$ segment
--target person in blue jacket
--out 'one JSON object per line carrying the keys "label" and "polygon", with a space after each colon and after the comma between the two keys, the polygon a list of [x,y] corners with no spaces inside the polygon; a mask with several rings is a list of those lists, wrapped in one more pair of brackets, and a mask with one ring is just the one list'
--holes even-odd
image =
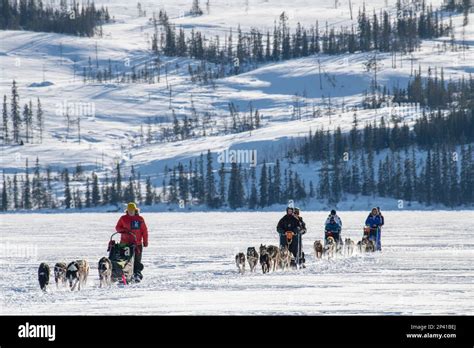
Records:
{"label": "person in blue jacket", "polygon": [[342,244],[341,233],[341,227],[336,221],[334,217],[331,217],[328,223],[326,223],[325,228],[325,244],[328,236],[328,232],[332,233],[333,237],[338,244]]}
{"label": "person in blue jacket", "polygon": [[370,231],[369,238],[370,239],[374,241],[376,245],[376,250],[381,250],[381,242],[380,235],[381,231],[380,227],[384,224],[383,218],[379,213],[379,209],[375,207],[371,210],[371,212],[365,221],[365,225],[370,227]]}

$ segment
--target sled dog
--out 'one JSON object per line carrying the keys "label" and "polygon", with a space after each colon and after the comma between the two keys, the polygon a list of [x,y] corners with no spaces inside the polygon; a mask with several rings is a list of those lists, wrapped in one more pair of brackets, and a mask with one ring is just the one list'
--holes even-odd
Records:
{"label": "sled dog", "polygon": [[276,269],[277,265],[281,264],[280,263],[280,249],[276,246],[272,245],[268,245],[270,246],[266,247],[267,252],[270,259],[272,269],[273,273]]}
{"label": "sled dog", "polygon": [[375,245],[373,241],[368,238],[368,236],[364,236],[361,241],[358,242],[358,248],[360,253],[371,252],[373,252],[375,249]]}
{"label": "sled dog", "polygon": [[331,236],[327,238],[326,246],[324,248],[324,254],[327,255],[328,259],[332,259],[334,256],[334,255],[336,248],[336,243],[333,237]]}
{"label": "sled dog", "polygon": [[253,247],[249,247],[247,250],[247,260],[249,264],[250,270],[250,272],[254,272],[259,260],[259,255],[255,248]]}
{"label": "sled dog", "polygon": [[280,267],[284,270],[290,268],[292,257],[292,255],[287,246],[283,246],[280,251]]}
{"label": "sled dog", "polygon": [[235,256],[235,259],[236,265],[240,274],[244,274],[245,272],[245,254],[241,252]]}
{"label": "sled dog", "polygon": [[355,242],[350,239],[351,238],[346,238],[345,241],[344,245],[345,255],[348,256],[352,256],[352,255],[354,251],[355,246]]}
{"label": "sled dog", "polygon": [[102,287],[103,285],[110,286],[111,284],[112,268],[112,264],[109,258],[105,257],[103,257],[99,260],[98,265],[98,270],[100,283],[99,287]]}
{"label": "sled dog", "polygon": [[266,253],[262,254],[260,254],[260,262],[262,269],[262,271],[264,274],[269,272],[270,266],[270,259],[268,254]]}
{"label": "sled dog", "polygon": [[65,262],[59,262],[55,264],[54,269],[54,277],[56,285],[56,288],[58,288],[60,283],[64,287],[67,283],[66,274],[67,270],[67,266]]}
{"label": "sled dog", "polygon": [[77,284],[78,290],[80,290],[81,286],[85,286],[87,282],[87,278],[89,273],[89,263],[85,260],[76,260],[68,264],[66,273],[66,277],[69,282],[69,286],[73,292]]}
{"label": "sled dog", "polygon": [[321,259],[323,255],[324,248],[322,244],[321,240],[316,240],[318,241],[315,241],[313,246],[314,246],[315,255],[317,259]]}
{"label": "sled dog", "polygon": [[45,263],[41,263],[39,266],[38,271],[38,279],[41,290],[46,291],[49,284],[50,273],[50,269],[49,265]]}

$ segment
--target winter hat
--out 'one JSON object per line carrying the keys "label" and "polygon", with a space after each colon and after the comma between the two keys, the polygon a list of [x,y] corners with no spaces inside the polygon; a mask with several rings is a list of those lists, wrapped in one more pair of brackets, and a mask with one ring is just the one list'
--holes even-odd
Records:
{"label": "winter hat", "polygon": [[336,210],[332,209],[334,210],[331,210],[331,215],[336,215]]}
{"label": "winter hat", "polygon": [[127,210],[138,210],[138,208],[134,202],[129,202],[127,205]]}

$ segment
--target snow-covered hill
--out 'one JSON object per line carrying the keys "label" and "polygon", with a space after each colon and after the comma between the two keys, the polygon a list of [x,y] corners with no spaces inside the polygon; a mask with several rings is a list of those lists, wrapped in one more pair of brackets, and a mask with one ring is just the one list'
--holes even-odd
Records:
{"label": "snow-covered hill", "polygon": [[[100,1],[95,4],[107,6],[116,23],[104,25],[104,37],[83,38],[57,34],[14,31],[0,31],[0,63],[1,69],[0,96],[10,95],[11,82],[16,79],[22,104],[40,97],[45,111],[45,137],[43,143],[26,144],[22,146],[1,146],[1,166],[6,174],[23,171],[26,157],[32,162],[38,156],[42,165],[54,168],[72,167],[79,163],[87,170],[94,170],[100,174],[120,161],[126,173],[134,165],[137,171],[152,177],[154,185],[161,185],[160,173],[166,165],[184,162],[210,149],[214,154],[229,148],[258,150],[260,161],[283,149],[290,138],[304,136],[313,128],[349,130],[354,112],[352,108],[359,103],[371,80],[371,73],[365,70],[364,63],[372,54],[360,53],[350,55],[328,56],[322,55],[263,65],[246,73],[217,80],[215,86],[192,84],[187,71],[187,64],[198,64],[191,59],[162,57],[162,64],[167,67],[167,78],[153,84],[135,83],[82,83],[82,68],[91,64],[106,67],[110,64],[114,70],[129,72],[131,66],[139,67],[153,59],[150,49],[150,38],[154,30],[148,19],[161,9],[166,10],[173,22],[189,31],[192,27],[209,35],[220,33],[240,25],[244,31],[254,26],[271,29],[283,10],[288,14],[290,26],[298,22],[310,26],[317,20],[336,26],[357,21],[355,12],[351,21],[348,1],[339,1],[336,9],[332,0],[315,3],[306,0],[292,1],[257,1],[211,2],[209,10],[202,4],[204,16],[194,17],[186,15],[191,1],[175,1],[141,1],[142,9],[147,11],[147,17],[138,17],[135,3],[116,1]],[[443,67],[446,80],[466,76],[473,71],[474,51],[470,49],[460,52],[440,51],[439,47],[448,37],[423,42],[419,51],[398,58],[397,67],[393,69],[391,54],[379,54],[381,69],[378,77],[380,86],[404,86],[418,65],[424,72],[430,67]],[[163,125],[171,125],[173,109],[179,117],[190,112],[193,104],[199,114],[214,113],[212,130],[207,131],[208,136],[175,142],[138,145],[140,131],[152,119],[160,119],[156,131]],[[251,106],[262,114],[262,129],[238,134],[219,134],[225,122],[229,122],[228,105],[232,101],[244,114]],[[91,111],[81,117],[81,141],[79,145],[74,125],[67,134],[63,110],[68,104]],[[474,44],[474,29],[472,25],[462,27],[462,15],[452,17],[457,38],[465,37],[464,44],[471,48]],[[360,124],[382,117],[389,118],[390,109],[379,111],[357,111]],[[395,1],[364,1],[367,9],[389,8],[395,13]],[[296,93],[302,104],[302,120],[291,120]],[[413,109],[402,115],[410,125],[418,115]],[[323,110],[322,117],[311,118],[313,107]],[[330,99],[334,112],[330,115],[324,114]],[[362,5],[362,1],[351,1],[354,12]],[[438,6],[442,1],[434,1],[433,5]],[[169,84],[173,94],[170,101]]]}

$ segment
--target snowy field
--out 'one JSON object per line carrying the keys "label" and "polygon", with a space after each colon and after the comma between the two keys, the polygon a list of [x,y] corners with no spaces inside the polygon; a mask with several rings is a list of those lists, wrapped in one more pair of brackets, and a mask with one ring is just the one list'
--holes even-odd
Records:
{"label": "snowy field", "polygon": [[[69,315],[185,314],[198,315],[293,314],[314,315],[368,315],[375,314],[398,315],[474,315],[474,231],[470,222],[474,221],[474,211],[445,212],[385,211],[386,226],[383,232],[383,253],[360,255],[329,261],[316,261],[312,252],[312,243],[322,237],[322,225],[327,212],[308,212],[303,215],[309,228],[304,240],[307,268],[299,271],[280,271],[263,275],[260,270],[254,274],[238,275],[233,258],[238,251],[245,251],[248,246],[258,247],[260,243],[277,244],[275,226],[282,213],[144,213],[150,232],[150,247],[145,250],[143,262],[145,266],[143,282],[126,287],[99,288],[96,262],[105,255],[108,239],[119,216],[115,214],[19,214],[0,216],[1,228],[1,305],[0,314]],[[72,293],[65,289],[56,290],[53,285],[46,295],[40,291],[37,280],[37,268],[40,262],[47,262],[52,268],[57,261],[70,261],[83,257],[92,264],[86,290]],[[367,211],[340,212],[344,225],[343,236],[360,239]],[[16,250],[20,245],[24,251]]]}

